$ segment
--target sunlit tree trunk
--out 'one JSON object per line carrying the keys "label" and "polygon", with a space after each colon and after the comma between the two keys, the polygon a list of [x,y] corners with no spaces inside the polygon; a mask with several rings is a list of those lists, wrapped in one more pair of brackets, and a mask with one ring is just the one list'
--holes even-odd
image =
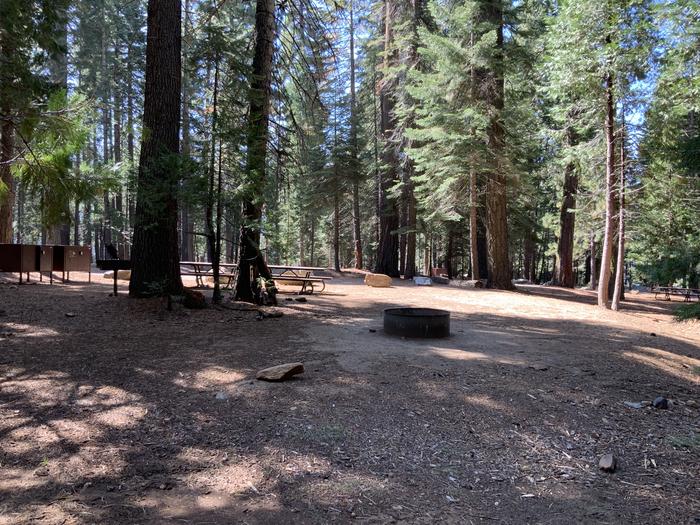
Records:
{"label": "sunlit tree trunk", "polygon": [[625,167],[626,163],[625,150],[624,127],[621,131],[620,141],[621,145],[620,150],[619,200],[618,223],[618,245],[615,276],[615,281],[611,308],[614,310],[619,310],[621,300],[623,300],[624,288],[625,258]]}
{"label": "sunlit tree trunk", "polygon": [[614,229],[614,212],[615,204],[614,200],[615,152],[614,119],[615,110],[613,89],[614,85],[612,73],[608,73],[605,80],[606,106],[605,132],[606,140],[606,165],[605,198],[606,205],[605,224],[599,281],[598,286],[598,305],[603,308],[609,308],[608,289],[610,278]]}

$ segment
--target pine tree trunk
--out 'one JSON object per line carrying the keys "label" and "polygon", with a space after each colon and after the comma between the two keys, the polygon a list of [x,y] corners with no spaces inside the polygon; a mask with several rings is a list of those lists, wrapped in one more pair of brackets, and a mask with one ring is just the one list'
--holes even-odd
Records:
{"label": "pine tree trunk", "polygon": [[350,129],[352,180],[352,207],[354,256],[356,269],[362,269],[363,265],[363,255],[361,235],[360,194],[359,190],[360,182],[360,165],[358,157],[359,151],[357,137],[357,110],[356,97],[355,64],[354,21],[354,17],[353,0],[350,0],[349,11],[350,35]]}
{"label": "pine tree trunk", "polygon": [[596,257],[597,259],[596,248],[595,233],[591,231],[590,238],[589,248],[590,256],[590,282],[589,286],[591,290],[595,290],[597,287],[597,268]]}
{"label": "pine tree trunk", "polygon": [[[132,57],[132,47],[130,44],[127,55],[129,60],[127,67],[127,75],[128,79],[127,84],[127,152],[129,161],[133,170],[133,166],[135,159],[134,129],[134,95]],[[128,219],[127,226],[132,232],[135,225],[135,188],[133,188],[130,177],[126,187],[127,206],[126,204]],[[127,256],[129,256],[132,249],[132,243],[130,243],[127,250]]]}
{"label": "pine tree trunk", "polygon": [[26,197],[26,193],[23,184],[18,180],[17,187],[17,217],[16,215],[17,226],[15,234],[16,243],[19,244],[23,243],[24,231],[24,215],[25,217],[24,209]]}
{"label": "pine tree trunk", "polygon": [[305,233],[306,235],[305,226],[305,218],[301,216],[299,223],[299,262],[301,266],[305,266],[306,255],[305,250]]}
{"label": "pine tree trunk", "polygon": [[555,275],[555,282],[560,286],[570,288],[574,288],[573,258],[575,223],[575,215],[574,211],[576,204],[576,196],[578,189],[578,178],[575,173],[575,169],[572,163],[568,163],[565,168],[564,179],[564,191],[562,203],[560,209],[560,227],[557,250],[557,263]]}
{"label": "pine tree trunk", "polygon": [[471,280],[480,280],[479,262],[478,237],[478,209],[477,186],[477,177],[475,169],[470,169],[470,227],[469,236],[471,267]]}
{"label": "pine tree trunk", "polygon": [[399,233],[399,274],[403,276],[405,271],[406,259],[406,239],[407,239],[405,231],[407,227],[407,198],[406,189],[404,185],[399,205],[399,226],[401,233]]}
{"label": "pine tree trunk", "polygon": [[76,199],[75,203],[74,212],[73,224],[74,228],[73,237],[74,241],[73,242],[77,245],[79,245],[81,241],[80,236],[80,201]]}
{"label": "pine tree trunk", "polygon": [[503,62],[503,13],[501,1],[482,0],[479,4],[479,19],[487,22],[496,28],[496,40],[492,67],[488,69],[477,69],[476,75],[480,83],[477,96],[491,109],[490,122],[487,131],[488,141],[487,145],[492,161],[486,176],[486,223],[488,274],[488,287],[500,289],[513,289],[511,270],[509,258],[507,211],[507,178],[502,172],[502,159],[504,155],[504,143],[505,131],[501,122],[501,115],[504,105],[504,79],[502,70]]}
{"label": "pine tree trunk", "polygon": [[246,176],[249,189],[244,198],[240,239],[239,269],[235,295],[238,300],[253,302],[253,280],[257,274],[267,279],[272,276],[260,251],[260,223],[262,212],[261,201],[264,193],[268,130],[268,122],[270,107],[272,67],[275,33],[275,0],[257,0],[256,9],[254,54],[250,81]]}
{"label": "pine tree trunk", "polygon": [[3,120],[0,124],[0,180],[5,189],[4,193],[0,193],[0,243],[12,243],[13,239],[13,209],[15,198],[15,187],[14,178],[11,171],[11,163],[13,159],[15,146],[13,125],[10,119],[11,112],[8,104],[3,104],[0,114],[5,115],[7,120]]}
{"label": "pine tree trunk", "polygon": [[338,193],[334,197],[334,206],[333,229],[333,244],[334,266],[335,271],[339,272],[341,271],[340,252],[340,206]]}
{"label": "pine tree trunk", "polygon": [[[209,255],[209,259],[212,264],[212,272],[214,281],[213,302],[218,304],[221,300],[219,280],[220,258],[220,228],[216,228],[220,220],[221,197],[220,193],[221,179],[221,168],[219,164],[219,183],[215,184],[216,179],[217,141],[219,74],[220,69],[219,62],[219,56],[217,55],[214,62],[214,78],[212,108],[211,149],[209,168],[209,183],[205,213],[206,233]],[[219,140],[219,156],[221,151],[221,144]]]}
{"label": "pine tree trunk", "polygon": [[410,230],[407,234],[406,247],[406,260],[404,274],[404,279],[412,279],[416,274],[416,233],[417,213],[415,196],[411,188],[408,196],[407,207],[407,222]]}
{"label": "pine tree trunk", "polygon": [[534,250],[534,243],[531,236],[527,232],[524,239],[523,252],[523,277],[531,282],[535,283],[532,277],[532,261]]}
{"label": "pine tree trunk", "polygon": [[[189,45],[191,29],[189,20],[190,0],[185,0],[184,4],[183,43],[183,59],[182,92],[182,156],[185,161],[189,161],[191,153],[190,114],[190,104],[191,92],[189,66],[188,62],[189,50]],[[182,260],[192,260],[194,255],[193,216],[190,209],[190,204],[186,201],[181,206],[181,220],[180,224],[181,234],[181,254]],[[184,173],[185,178],[189,176],[189,173]]]}
{"label": "pine tree trunk", "polygon": [[137,199],[130,288],[130,295],[137,297],[164,294],[180,294],[183,288],[180,274],[177,225],[177,187],[180,175],[171,167],[179,153],[180,106],[181,90],[181,0],[149,0],[148,7],[145,90],[142,142],[138,176]]}
{"label": "pine tree trunk", "polygon": [[611,309],[615,310],[619,310],[621,300],[624,300],[624,285],[625,263],[625,167],[626,163],[625,152],[625,143],[624,134],[621,133],[620,141],[621,145],[619,187],[618,234],[618,246],[616,263],[615,280]]}
{"label": "pine tree trunk", "polygon": [[598,305],[603,308],[609,308],[608,289],[610,278],[614,229],[614,192],[615,158],[614,115],[615,108],[613,91],[614,86],[612,73],[608,73],[605,80],[606,88],[606,115],[605,124],[606,146],[606,172],[605,195],[606,206],[605,225],[598,291]]}
{"label": "pine tree trunk", "polygon": [[[416,245],[417,213],[413,179],[414,175],[414,163],[410,156],[406,156],[403,166],[402,176],[403,188],[402,196],[404,209],[403,224],[402,223],[404,245],[401,249],[401,258],[402,274],[408,281],[416,275]],[[418,45],[420,40],[418,29],[425,14],[425,6],[423,0],[412,0],[412,8],[411,27],[412,37],[409,50],[409,63],[411,68],[421,69],[421,63],[418,51]],[[404,121],[404,128],[409,129],[415,126],[415,115],[412,110]],[[405,105],[412,108],[416,106],[416,101],[404,91],[404,95],[407,99]],[[405,148],[413,147],[412,141],[404,136]]]}
{"label": "pine tree trunk", "polygon": [[384,143],[382,158],[385,172],[381,174],[379,188],[379,241],[375,272],[395,277],[399,277],[399,240],[396,232],[399,228],[399,210],[395,199],[390,195],[390,191],[397,182],[398,172],[398,161],[396,147],[393,140],[393,136],[396,125],[396,121],[394,113],[394,82],[389,79],[389,68],[395,65],[398,58],[393,41],[393,26],[394,8],[391,0],[384,0],[384,24],[385,28],[384,43],[384,77],[379,88],[380,96],[380,127]]}

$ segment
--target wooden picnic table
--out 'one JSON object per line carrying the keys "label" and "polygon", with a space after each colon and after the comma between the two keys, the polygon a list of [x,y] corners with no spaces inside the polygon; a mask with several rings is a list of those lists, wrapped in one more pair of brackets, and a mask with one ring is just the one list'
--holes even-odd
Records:
{"label": "wooden picnic table", "polygon": [[655,298],[656,300],[660,294],[664,294],[664,300],[671,301],[671,297],[675,295],[684,297],[684,302],[691,302],[693,297],[696,297],[700,302],[700,289],[668,286],[661,286],[654,288]]}
{"label": "wooden picnic table", "polygon": [[[300,294],[311,293],[315,293],[314,285],[320,285],[319,294],[325,290],[325,281],[333,279],[330,277],[326,277],[313,275],[313,271],[326,271],[327,268],[283,265],[267,265],[272,273],[273,280],[283,283],[293,284],[297,283],[301,283],[301,287]],[[198,287],[204,287],[204,277],[212,277],[212,270],[213,264],[208,261],[181,261],[181,275],[186,276],[195,276]],[[220,268],[230,271],[221,273],[220,277],[227,279],[225,287],[231,287],[235,281],[236,272],[238,265],[234,263],[220,263]]]}
{"label": "wooden picnic table", "polygon": [[[204,280],[205,277],[213,277],[213,263],[209,261],[181,261],[180,263],[182,276],[194,276],[198,287],[205,287]],[[225,282],[224,287],[229,288],[234,285],[236,273],[238,265],[234,263],[219,263],[220,271],[219,279]]]}
{"label": "wooden picnic table", "polygon": [[320,285],[321,289],[317,293],[322,293],[325,289],[326,283],[324,282],[333,278],[313,275],[313,271],[326,271],[327,268],[283,265],[267,265],[272,273],[273,280],[284,283],[286,282],[290,284],[301,283],[301,289],[298,294],[303,294],[308,293],[313,294],[315,290],[314,285]]}

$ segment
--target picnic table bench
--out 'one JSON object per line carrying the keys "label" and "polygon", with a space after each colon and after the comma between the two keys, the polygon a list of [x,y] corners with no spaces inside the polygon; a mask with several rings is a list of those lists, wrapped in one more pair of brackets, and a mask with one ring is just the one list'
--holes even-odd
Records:
{"label": "picnic table bench", "polygon": [[700,289],[665,286],[655,287],[654,290],[656,300],[660,294],[664,294],[664,300],[671,301],[671,296],[683,296],[685,302],[691,302],[693,297],[697,298],[700,302]]}

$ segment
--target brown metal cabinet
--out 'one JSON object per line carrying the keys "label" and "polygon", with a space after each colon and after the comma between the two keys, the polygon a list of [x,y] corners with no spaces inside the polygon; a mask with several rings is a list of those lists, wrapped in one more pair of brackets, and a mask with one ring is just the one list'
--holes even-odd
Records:
{"label": "brown metal cabinet", "polygon": [[29,273],[37,270],[36,269],[35,245],[8,244],[0,244],[0,272],[19,273],[19,282],[22,283],[23,275],[25,272],[27,275],[27,281],[29,281]]}
{"label": "brown metal cabinet", "polygon": [[36,271],[38,271],[40,276],[40,280],[43,280],[43,273],[48,271],[51,284],[53,281],[53,246],[36,246]]}
{"label": "brown metal cabinet", "polygon": [[90,282],[91,280],[91,251],[90,246],[61,246],[57,245],[53,247],[53,271],[61,272],[65,282],[66,276],[70,281],[70,271],[88,272]]}

